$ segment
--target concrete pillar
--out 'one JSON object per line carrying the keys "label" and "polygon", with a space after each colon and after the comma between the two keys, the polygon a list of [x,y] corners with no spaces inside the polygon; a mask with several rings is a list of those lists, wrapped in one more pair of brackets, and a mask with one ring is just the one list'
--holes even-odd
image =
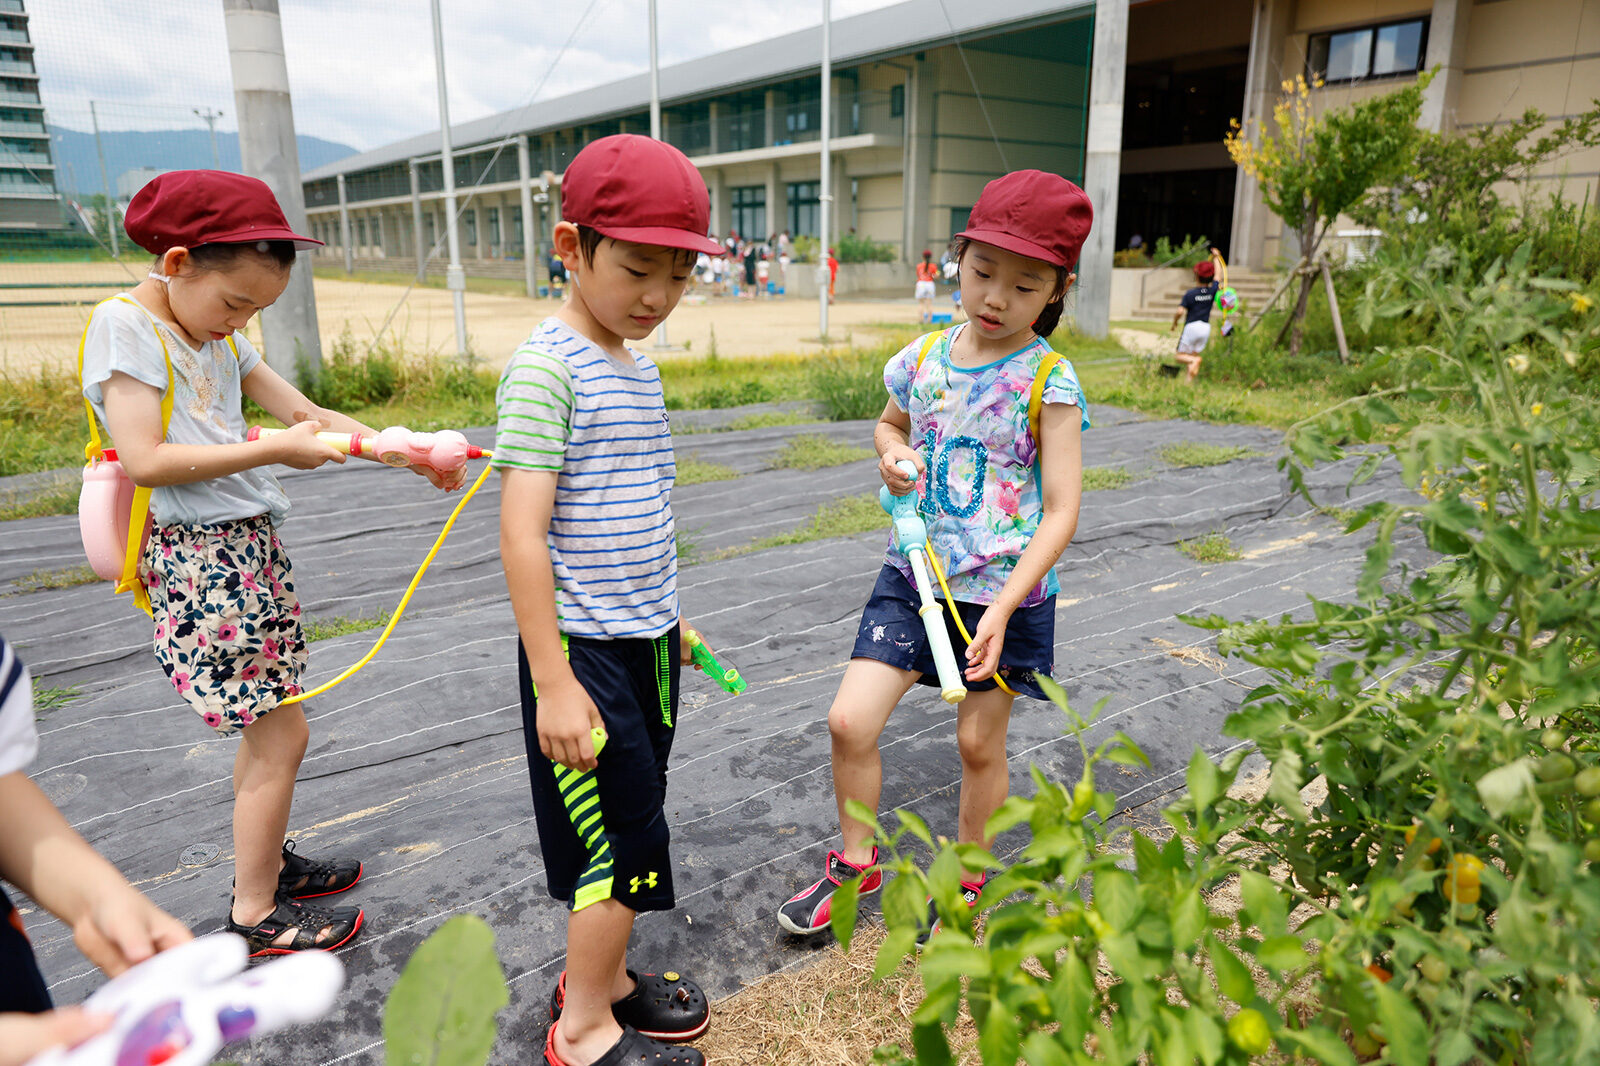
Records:
{"label": "concrete pillar", "polygon": [[934,105],[933,89],[935,79],[926,59],[915,59],[905,78],[903,200],[903,260],[914,263],[929,244]]}
{"label": "concrete pillar", "polygon": [[517,150],[519,181],[519,198],[522,215],[522,237],[526,295],[532,297],[537,295],[538,243],[532,190],[531,159],[529,137],[525,135],[517,139]]}
{"label": "concrete pillar", "polygon": [[722,171],[715,168],[702,173],[707,183],[710,200],[710,227],[713,234],[720,238],[727,234],[731,209],[730,195]]}
{"label": "concrete pillar", "polygon": [[[1278,95],[1282,78],[1281,65],[1285,39],[1290,28],[1291,0],[1255,0],[1252,32],[1241,121],[1246,129],[1269,119]],[[1257,181],[1241,169],[1237,173],[1232,227],[1227,251],[1230,265],[1242,269],[1265,269],[1272,263],[1264,247],[1267,227],[1272,217],[1263,200]]]}
{"label": "concrete pillar", "polygon": [[1419,125],[1422,129],[1436,133],[1450,132],[1456,125],[1456,114],[1464,72],[1470,11],[1471,4],[1460,0],[1434,0],[1429,26],[1425,69],[1439,69],[1424,92]]}
{"label": "concrete pillar", "polygon": [[419,166],[414,160],[408,164],[410,184],[411,203],[413,226],[413,252],[416,263],[416,281],[421,282],[426,280],[426,263],[429,250],[425,237],[423,211],[420,193]]}
{"label": "concrete pillar", "polygon": [[354,273],[354,253],[350,218],[346,192],[346,181],[344,173],[336,176],[340,223],[340,242],[344,257],[346,274]]}
{"label": "concrete pillar", "polygon": [[512,201],[507,196],[501,196],[497,211],[497,224],[496,241],[501,259],[508,255],[509,246],[507,237],[510,229],[510,216],[512,208]]}
{"label": "concrete pillar", "polygon": [[834,242],[857,226],[854,194],[846,159],[843,153],[835,152],[832,157],[832,168],[831,185],[833,201],[832,220],[832,233]]}
{"label": "concrete pillar", "polygon": [[764,146],[771,146],[777,143],[778,139],[786,134],[785,125],[781,122],[778,112],[778,101],[779,95],[776,90],[769,89],[764,92],[764,120],[765,124],[764,135]]}
{"label": "concrete pillar", "polygon": [[769,162],[764,183],[765,230],[756,237],[763,240],[769,235],[774,234],[783,228],[779,221],[783,191],[779,178],[779,167],[777,161]]}
{"label": "concrete pillar", "polygon": [[1119,181],[1128,26],[1128,0],[1097,0],[1094,21],[1084,187],[1094,207],[1094,222],[1079,259],[1075,316],[1078,329],[1092,337],[1105,337],[1109,330],[1112,272]]}
{"label": "concrete pillar", "polygon": [[388,258],[391,253],[391,245],[389,237],[388,218],[388,211],[380,207],[375,213],[376,234],[374,240],[377,254],[383,258]]}
{"label": "concrete pillar", "polygon": [[[275,195],[291,228],[303,233],[307,220],[278,0],[222,0],[238,123],[242,171],[263,180]],[[267,364],[291,382],[299,382],[298,366],[305,364],[314,374],[321,364],[321,344],[317,321],[310,252],[299,253],[286,289],[276,302],[262,313],[262,334]]]}
{"label": "concrete pillar", "polygon": [[719,102],[711,101],[708,105],[709,139],[709,154],[717,154],[721,149],[721,140],[719,124]]}

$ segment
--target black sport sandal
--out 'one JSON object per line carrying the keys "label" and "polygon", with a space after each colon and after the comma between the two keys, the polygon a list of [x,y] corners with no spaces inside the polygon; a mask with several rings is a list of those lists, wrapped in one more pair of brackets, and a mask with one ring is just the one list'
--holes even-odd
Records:
{"label": "black sport sandal", "polygon": [[[705,1056],[695,1048],[670,1046],[645,1036],[629,1026],[624,1025],[622,1038],[604,1053],[592,1066],[632,1066],[639,1063],[646,1063],[650,1066],[705,1066]],[[544,1055],[546,1066],[568,1066],[555,1049],[556,1025],[552,1024],[548,1031]]]}
{"label": "black sport sandal", "polygon": [[[357,908],[320,909],[279,894],[274,911],[254,926],[245,926],[233,921],[231,907],[224,929],[245,938],[251,957],[291,954],[303,950],[334,950],[347,944],[354,939],[364,923],[364,912]],[[295,929],[294,935],[287,945],[275,942],[288,929]]]}
{"label": "black sport sandal", "polygon": [[309,899],[343,892],[354,886],[361,878],[364,868],[361,862],[351,859],[315,860],[299,855],[295,849],[295,843],[292,839],[285,842],[282,852],[284,863],[279,875],[277,894],[295,899]]}
{"label": "black sport sandal", "polygon": [[[709,1004],[701,988],[694,982],[670,970],[662,974],[638,974],[629,969],[628,975],[636,981],[636,989],[612,1005],[614,1018],[626,1028],[631,1028],[647,1039],[674,1043],[694,1040],[709,1028]],[[552,1022],[558,1020],[564,1008],[566,972],[562,971],[551,994],[550,1015]]]}

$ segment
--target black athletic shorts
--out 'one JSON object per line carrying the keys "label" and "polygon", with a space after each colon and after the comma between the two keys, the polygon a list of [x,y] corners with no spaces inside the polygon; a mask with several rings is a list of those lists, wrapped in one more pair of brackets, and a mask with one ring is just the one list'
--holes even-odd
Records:
{"label": "black athletic shorts", "polygon": [[40,1013],[52,1009],[53,1005],[18,913],[0,888],[0,1013],[15,1012]]}
{"label": "black athletic shorts", "polygon": [[[912,582],[895,566],[885,563],[863,612],[851,657],[879,660],[897,668],[921,671],[920,684],[940,686],[925,626],[917,611],[921,601]],[[1017,693],[1048,699],[1034,680],[1035,671],[1051,676],[1053,663],[1055,596],[1051,595],[1041,603],[1014,611],[1008,623],[997,672]],[[959,632],[944,600],[938,600],[957,664],[964,671],[966,642]],[[968,633],[974,631],[988,605],[956,601]],[[997,687],[993,677],[980,682],[962,681],[968,691],[981,691]]]}
{"label": "black athletic shorts", "polygon": [[608,736],[595,770],[581,773],[555,763],[540,752],[537,725],[537,699],[523,645],[518,639],[519,682],[532,796],[549,893],[575,911],[610,897],[637,911],[671,909],[675,904],[664,798],[679,695],[679,630],[676,625],[667,633],[655,639],[613,639],[567,638],[569,665],[598,709]]}

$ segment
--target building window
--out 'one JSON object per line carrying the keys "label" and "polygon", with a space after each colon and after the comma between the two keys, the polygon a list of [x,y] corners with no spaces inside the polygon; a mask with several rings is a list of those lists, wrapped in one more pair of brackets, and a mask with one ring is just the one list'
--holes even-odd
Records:
{"label": "building window", "polygon": [[792,236],[818,237],[820,233],[820,187],[818,182],[787,183],[786,187],[788,211],[787,227]]}
{"label": "building window", "polygon": [[747,186],[730,188],[731,200],[730,223],[732,232],[749,240],[763,240],[767,237],[766,220],[765,186]]}
{"label": "building window", "polygon": [[475,209],[468,209],[462,213],[460,221],[460,231],[467,245],[476,247],[478,240]]}
{"label": "building window", "polygon": [[1314,35],[1309,40],[1307,59],[1307,78],[1330,84],[1373,78],[1411,75],[1419,71],[1424,63],[1429,20],[1423,18]]}
{"label": "building window", "polygon": [[890,87],[890,117],[903,117],[905,109],[905,86],[901,84]]}

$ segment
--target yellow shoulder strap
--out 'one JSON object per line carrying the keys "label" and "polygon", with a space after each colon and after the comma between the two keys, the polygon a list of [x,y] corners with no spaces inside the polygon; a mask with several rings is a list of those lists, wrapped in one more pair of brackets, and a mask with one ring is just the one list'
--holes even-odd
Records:
{"label": "yellow shoulder strap", "polygon": [[1041,361],[1031,388],[1028,409],[1028,420],[1036,451],[1040,445],[1040,417],[1042,405],[1042,395],[1053,367],[1061,360],[1061,353],[1051,349]]}
{"label": "yellow shoulder strap", "polygon": [[[114,594],[131,591],[139,607],[147,614],[153,613],[147,590],[138,575],[138,568],[149,512],[150,487],[136,486],[129,517],[128,538],[122,575],[114,587]],[[133,306],[148,318],[162,348],[167,375],[167,387],[161,397],[161,419],[163,440],[169,428],[173,406],[174,376],[169,349],[153,316],[132,298],[120,294],[110,299],[120,300]],[[104,448],[92,406],[85,395],[84,400],[90,431],[90,441],[85,450],[87,461],[94,462],[104,458]],[[88,329],[87,323],[79,345],[78,366],[81,391],[82,385],[84,348]]]}
{"label": "yellow shoulder strap", "polygon": [[926,357],[940,338],[946,335],[950,331],[936,331],[927,335],[924,339],[918,353],[914,372],[919,369]]}

